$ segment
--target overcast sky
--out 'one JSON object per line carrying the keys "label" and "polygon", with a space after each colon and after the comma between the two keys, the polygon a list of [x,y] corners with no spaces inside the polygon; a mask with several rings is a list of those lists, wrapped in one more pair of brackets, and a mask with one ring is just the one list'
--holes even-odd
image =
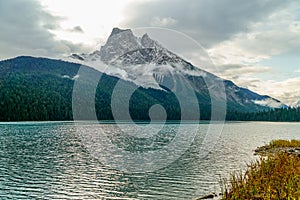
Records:
{"label": "overcast sky", "polygon": [[[96,49],[105,42],[113,27],[129,28],[133,29],[141,27],[158,27],[171,29],[187,35],[202,45],[208,52],[217,69],[209,70],[224,78],[230,79],[240,86],[248,88],[261,94],[269,95],[291,105],[300,98],[300,0],[253,0],[249,1],[235,0],[90,0],[0,0],[0,58],[4,59],[22,55],[44,56],[59,58],[74,52],[90,52]],[[185,49],[186,54],[193,55],[193,49]],[[191,58],[191,62],[197,65],[197,58]]]}

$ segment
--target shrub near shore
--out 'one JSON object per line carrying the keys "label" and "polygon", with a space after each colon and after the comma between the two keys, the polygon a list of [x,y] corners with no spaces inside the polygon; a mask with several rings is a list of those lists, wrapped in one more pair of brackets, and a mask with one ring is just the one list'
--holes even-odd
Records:
{"label": "shrub near shore", "polygon": [[274,151],[274,149],[281,148],[295,148],[296,152],[300,146],[300,140],[276,140],[270,142],[270,144],[260,149],[269,150],[273,153],[268,154],[267,157],[261,157],[260,160],[249,163],[246,173],[232,176],[229,187],[225,189],[223,197],[224,200],[231,199],[239,200],[243,199],[260,200],[266,199],[275,200],[281,200],[285,199],[290,200],[300,200],[300,154],[292,154],[282,151]]}

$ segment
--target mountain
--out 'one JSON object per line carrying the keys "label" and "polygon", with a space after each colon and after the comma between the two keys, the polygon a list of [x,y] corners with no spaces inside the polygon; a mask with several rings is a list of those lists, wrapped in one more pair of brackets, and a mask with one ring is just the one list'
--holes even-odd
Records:
{"label": "mountain", "polygon": [[[184,76],[193,87],[193,89],[206,98],[214,94],[209,94],[207,82],[218,83],[221,79],[224,83],[227,101],[227,105],[230,110],[255,111],[270,108],[283,108],[287,106],[278,100],[266,95],[260,95],[247,89],[239,87],[231,81],[222,79],[212,74],[197,67],[164,47],[156,41],[150,38],[146,32],[142,37],[136,37],[130,29],[123,30],[118,28],[114,28],[107,40],[106,44],[96,51],[90,54],[74,54],[70,57],[72,61],[92,66],[105,73],[134,83],[139,86],[146,88],[163,89],[161,85],[174,85],[178,76]],[[108,67],[103,67],[105,65]]]}
{"label": "mountain", "polygon": [[[238,120],[237,113],[262,111],[271,108],[284,106],[281,102],[268,96],[260,95],[244,88],[240,88],[231,81],[222,79],[195,66],[153,40],[146,34],[140,38],[133,35],[132,31],[128,29],[124,30],[114,28],[105,45],[98,50],[90,54],[74,54],[68,59],[73,62],[43,58],[24,56],[6,60],[0,61],[0,121],[72,120],[73,118],[86,120],[95,119],[89,114],[95,112],[98,120],[114,120],[117,114],[119,120],[148,120],[152,117],[157,120],[165,118],[164,112],[155,112],[155,115],[151,114],[153,106],[159,104],[164,108],[168,120],[196,119],[209,120],[212,114],[212,108],[217,111],[222,110],[222,105],[225,104],[228,116],[232,119]],[[218,93],[219,83],[224,83],[225,94]],[[77,104],[76,110],[79,116],[74,116],[74,100]],[[193,115],[199,108],[200,115]]]}

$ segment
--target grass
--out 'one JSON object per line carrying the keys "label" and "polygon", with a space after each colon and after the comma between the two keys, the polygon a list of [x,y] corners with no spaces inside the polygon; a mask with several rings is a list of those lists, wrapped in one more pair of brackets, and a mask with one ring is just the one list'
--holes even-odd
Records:
{"label": "grass", "polygon": [[273,148],[289,147],[300,147],[300,140],[274,140],[272,141],[271,141],[269,145],[268,146],[268,147]]}
{"label": "grass", "polygon": [[[229,186],[225,190],[223,197],[224,200],[262,200],[266,199],[273,200],[300,200],[300,156],[292,155],[282,152],[278,152],[277,154],[269,154],[266,158],[262,157],[258,160],[249,164],[245,173],[232,176]],[[289,141],[285,140],[277,140],[271,142],[268,146],[273,148],[288,147],[300,147],[300,140],[294,140]]]}

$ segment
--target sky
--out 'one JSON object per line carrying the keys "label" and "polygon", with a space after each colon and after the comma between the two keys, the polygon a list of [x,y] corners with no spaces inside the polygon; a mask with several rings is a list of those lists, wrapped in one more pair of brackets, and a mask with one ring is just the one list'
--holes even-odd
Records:
{"label": "sky", "polygon": [[[216,67],[207,70],[223,78],[231,80],[240,86],[250,89],[261,94],[269,95],[280,100],[284,103],[292,105],[300,99],[300,0],[253,0],[249,1],[235,0],[75,0],[0,0],[0,59],[5,59],[23,55],[40,56],[58,58],[75,53],[87,53],[99,49],[100,45],[104,44],[113,27],[129,28],[134,29],[141,27],[158,27],[170,29],[187,35],[202,45],[209,55]],[[197,66],[197,58],[191,57],[189,61]],[[185,53],[192,55],[192,49],[185,48]]]}

